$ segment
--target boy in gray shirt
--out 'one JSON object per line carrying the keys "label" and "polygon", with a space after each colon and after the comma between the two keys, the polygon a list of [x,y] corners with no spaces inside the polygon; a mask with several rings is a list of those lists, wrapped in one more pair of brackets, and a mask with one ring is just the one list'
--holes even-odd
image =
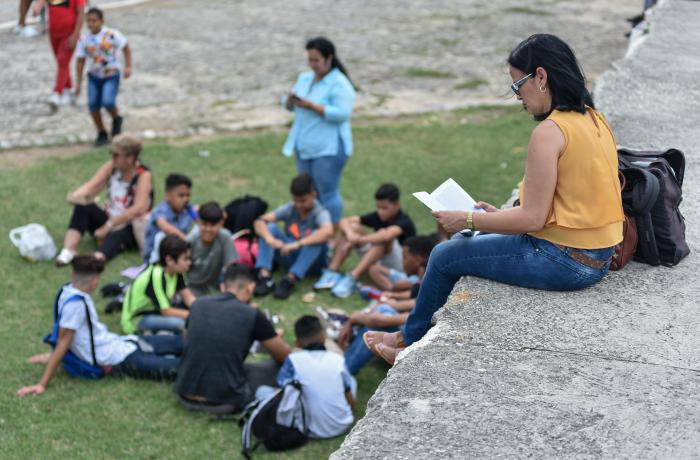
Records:
{"label": "boy in gray shirt", "polygon": [[212,201],[202,204],[198,211],[197,225],[189,234],[187,240],[190,245],[192,254],[192,265],[188,275],[188,286],[197,297],[211,293],[218,293],[222,274],[226,267],[237,260],[238,256],[233,243],[231,233],[223,227],[224,219],[223,211],[217,202]]}
{"label": "boy in gray shirt", "polygon": [[[256,265],[258,272],[258,280],[255,291],[256,296],[265,295],[274,290],[275,297],[285,299],[289,297],[297,281],[303,278],[309,273],[318,273],[327,263],[327,243],[334,233],[329,212],[319,203],[311,178],[308,174],[302,174],[293,179],[290,189],[292,200],[273,211],[265,214],[255,221],[254,228],[259,237],[259,253]],[[287,269],[288,273],[276,287],[271,274],[275,258]],[[284,222],[284,231],[277,226],[276,221]]]}

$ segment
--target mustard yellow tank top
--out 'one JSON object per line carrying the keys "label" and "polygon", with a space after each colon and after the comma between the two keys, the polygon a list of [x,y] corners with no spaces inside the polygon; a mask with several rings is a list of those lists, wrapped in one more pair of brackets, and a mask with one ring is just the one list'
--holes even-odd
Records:
{"label": "mustard yellow tank top", "polygon": [[[561,130],[565,139],[564,149],[558,158],[557,181],[550,213],[544,228],[529,235],[558,244],[574,248],[587,249],[596,249],[614,246],[622,240],[624,215],[621,200],[616,142],[612,132],[602,116],[589,107],[586,113],[553,111],[547,119],[553,121]],[[520,185],[520,198],[522,203],[524,196],[524,180]]]}

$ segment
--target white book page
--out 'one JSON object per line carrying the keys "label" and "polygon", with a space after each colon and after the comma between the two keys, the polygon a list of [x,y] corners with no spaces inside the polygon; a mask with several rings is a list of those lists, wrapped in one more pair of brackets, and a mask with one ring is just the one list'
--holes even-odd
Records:
{"label": "white book page", "polygon": [[417,192],[413,193],[414,198],[415,197],[430,209],[433,211],[438,211],[446,209],[437,201],[431,195],[424,191],[420,191],[422,192]]}
{"label": "white book page", "polygon": [[464,189],[451,178],[449,178],[434,191],[431,193],[431,198],[442,206],[441,210],[462,211],[483,212],[483,210],[475,207],[476,202]]}

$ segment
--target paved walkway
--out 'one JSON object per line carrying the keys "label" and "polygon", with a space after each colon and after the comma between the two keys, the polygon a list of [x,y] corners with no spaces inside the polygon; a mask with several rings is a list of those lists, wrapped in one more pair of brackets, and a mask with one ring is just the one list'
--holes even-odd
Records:
{"label": "paved walkway", "polygon": [[[357,105],[357,115],[395,115],[448,109],[472,105],[509,103],[509,79],[505,63],[508,52],[520,40],[537,31],[555,32],[574,45],[592,79],[622,55],[625,45],[626,18],[640,10],[640,0],[587,0],[533,0],[529,2],[477,0],[411,0],[331,2],[320,0],[301,0],[292,4],[281,0],[211,0],[203,3],[186,0],[152,0],[141,5],[107,10],[107,24],[122,30],[130,40],[134,53],[134,77],[123,82],[119,102],[126,115],[126,128],[147,137],[204,134],[288,123],[288,115],[278,107],[279,97],[290,88],[298,72],[305,69],[304,39],[323,33],[333,39],[355,82],[362,88]],[[90,141],[95,135],[82,96],[78,106],[52,115],[44,101],[49,93],[54,75],[52,56],[45,36],[30,40],[14,37],[6,30],[0,32],[0,88],[0,148]],[[15,20],[16,0],[0,1],[0,23]]]}
{"label": "paved walkway", "polygon": [[620,144],[647,149],[681,148],[687,155],[683,208],[692,254],[673,269],[633,263],[594,287],[578,293],[544,292],[511,287],[473,278],[462,279],[443,309],[436,315],[437,325],[399,360],[370,401],[365,415],[331,459],[567,458],[698,458],[700,451],[700,283],[700,212],[696,204],[700,198],[700,117],[698,113],[700,58],[696,45],[700,42],[700,1],[665,1],[653,12],[647,37],[632,54],[600,78],[595,91],[598,106],[607,114]]}

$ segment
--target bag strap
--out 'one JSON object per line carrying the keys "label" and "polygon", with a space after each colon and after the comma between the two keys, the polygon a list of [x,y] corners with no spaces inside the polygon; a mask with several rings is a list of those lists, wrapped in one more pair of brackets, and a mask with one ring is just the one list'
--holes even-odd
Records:
{"label": "bag strap", "polygon": [[91,318],[89,311],[89,308],[86,301],[84,297],[80,296],[83,303],[88,324],[89,333],[90,337],[90,342],[92,357],[92,362],[93,366],[97,367],[97,363],[96,356],[94,341],[93,328]]}
{"label": "bag strap", "polygon": [[65,287],[67,287],[70,283],[66,283],[59,288],[54,301],[54,322],[58,321],[59,315],[59,301]]}

